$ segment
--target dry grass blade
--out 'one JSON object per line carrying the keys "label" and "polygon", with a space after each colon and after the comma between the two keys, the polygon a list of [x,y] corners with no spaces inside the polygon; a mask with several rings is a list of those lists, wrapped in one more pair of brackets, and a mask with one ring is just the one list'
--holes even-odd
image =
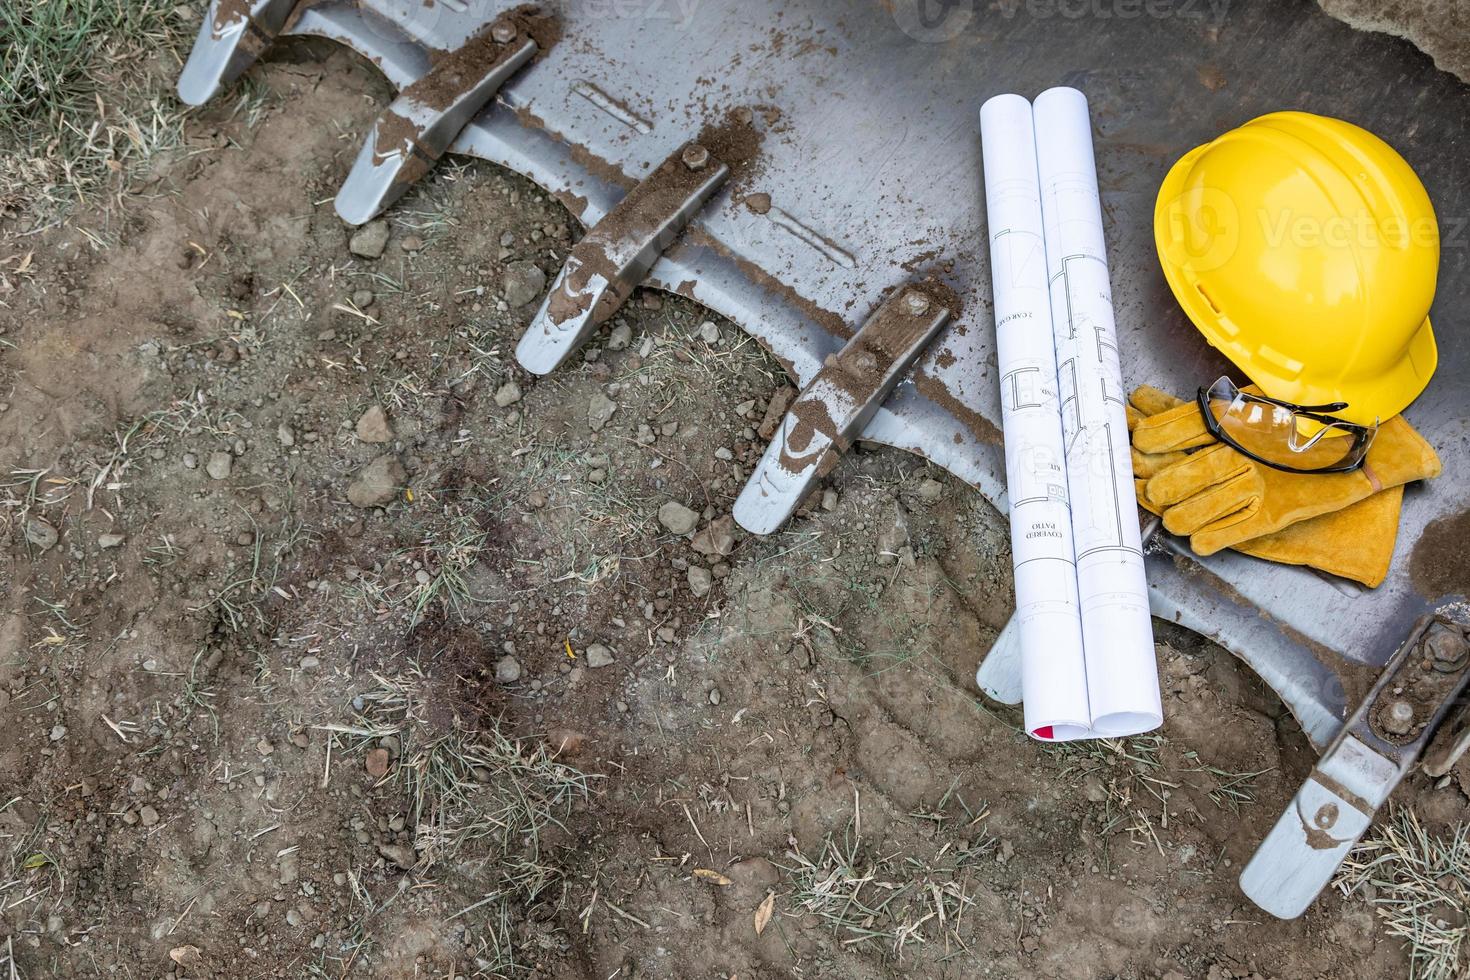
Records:
{"label": "dry grass blade", "polygon": [[[969,843],[956,847],[946,843],[927,861],[911,855],[905,859],[868,853],[860,837],[849,828],[840,843],[829,834],[814,861],[794,849],[786,854],[796,864],[785,868],[792,880],[790,904],[795,912],[818,916],[847,947],[876,942],[884,954],[900,957],[909,943],[926,943],[941,937],[955,948],[968,948],[957,928],[966,907],[972,905],[970,872],[974,859],[989,850],[994,840],[983,830]],[[768,924],[775,904],[772,892],[757,911],[755,921],[759,931]]]}
{"label": "dry grass blade", "polygon": [[1460,823],[1449,837],[1427,833],[1411,810],[1398,809],[1370,836],[1359,843],[1344,862],[1334,884],[1344,895],[1360,893],[1387,925],[1389,934],[1404,940],[1409,952],[1411,980],[1450,980],[1464,975],[1468,966],[1466,937],[1470,934],[1470,825]]}

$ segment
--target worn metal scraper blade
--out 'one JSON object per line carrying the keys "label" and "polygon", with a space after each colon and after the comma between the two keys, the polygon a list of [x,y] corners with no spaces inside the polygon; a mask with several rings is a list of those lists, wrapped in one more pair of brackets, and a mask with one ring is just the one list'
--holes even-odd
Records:
{"label": "worn metal scraper blade", "polygon": [[1016,705],[1022,703],[1020,627],[1016,617],[1012,616],[998,635],[978,666],[976,674],[976,686],[990,698],[1002,704]]}
{"label": "worn metal scraper blade", "polygon": [[[894,283],[937,267],[963,307],[870,421],[861,438],[918,453],[973,485],[1002,511],[1006,507],[998,393],[975,110],[989,95],[1070,84],[1086,92],[1092,111],[1124,380],[1183,393],[1229,368],[1184,318],[1160,272],[1151,224],[1160,176],[1174,160],[1220,134],[1223,124],[1270,112],[1303,76],[1329,78],[1349,52],[1358,84],[1315,89],[1313,107],[1416,150],[1413,162],[1442,215],[1470,213],[1462,147],[1470,137],[1470,89],[1395,38],[1352,31],[1311,4],[1232,4],[1211,17],[1038,19],[1025,5],[797,0],[632,5],[544,0],[560,31],[456,136],[448,152],[480,157],[524,174],[558,197],[584,226],[596,225],[638,180],[720,113],[747,106],[770,116],[757,161],[709,198],[643,281],[708,305],[760,340],[803,388],[852,334],[854,311],[874,309]],[[1442,599],[1428,592],[1414,553],[1445,539],[1442,523],[1465,512],[1470,443],[1439,438],[1446,478],[1426,482],[1404,506],[1399,549],[1384,585],[1369,592],[1299,567],[1270,565],[1230,550],[1196,559],[1183,541],[1165,540],[1147,558],[1153,614],[1213,638],[1247,662],[1279,694],[1319,749],[1340,730],[1361,673],[1379,668],[1417,617]],[[514,5],[412,0],[311,0],[293,7],[279,35],[324,37],[353,48],[400,91]],[[1470,419],[1461,381],[1470,370],[1470,332],[1441,330],[1440,369],[1406,416],[1426,433],[1462,433]],[[1177,82],[1194,71],[1254,81],[1197,92],[1202,111],[1181,113]],[[1470,277],[1445,275],[1436,298],[1438,312],[1470,305]],[[239,46],[207,84],[185,86],[199,102],[246,62],[255,44]],[[1292,37],[1300,58],[1283,60],[1260,36]],[[217,43],[212,29],[200,32],[200,50]],[[1437,106],[1433,114],[1403,111],[1420,102]]]}
{"label": "worn metal scraper blade", "polygon": [[670,155],[585,234],[569,254],[540,309],[518,343],[515,356],[522,367],[535,374],[549,374],[584,343],[598,326],[614,315],[664,251],[730,175],[729,167],[697,142],[690,142]]}
{"label": "worn metal scraper blade", "polygon": [[1367,830],[1379,808],[1413,765],[1470,677],[1470,629],[1444,616],[1424,617],[1390,661],[1369,694],[1331,744],[1240,875],[1241,888],[1257,905],[1281,919],[1298,917],[1329,882],[1347,854]]}
{"label": "worn metal scraper blade", "polygon": [[246,71],[282,30],[298,0],[212,0],[192,50],[176,84],[180,100],[190,105],[202,105]]}
{"label": "worn metal scraper blade", "polygon": [[513,74],[532,59],[538,49],[535,41],[521,34],[508,19],[491,25],[482,33],[436,64],[428,73],[404,89],[373,126],[336,198],[336,213],[350,224],[360,225],[377,216],[433,167],[465,126]]}
{"label": "worn metal scraper blade", "polygon": [[756,467],[733,505],[733,517],[743,528],[755,534],[772,534],[795,512],[813,488],[859,435],[922,353],[950,319],[952,297],[935,282],[925,281],[897,290],[862,326],[844,348],[828,358],[821,371],[793,402]]}

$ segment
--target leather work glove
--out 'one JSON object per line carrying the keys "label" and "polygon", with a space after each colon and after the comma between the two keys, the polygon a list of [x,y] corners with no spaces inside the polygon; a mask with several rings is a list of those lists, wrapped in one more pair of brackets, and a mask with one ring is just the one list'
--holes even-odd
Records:
{"label": "leather work glove", "polygon": [[[1336,510],[1290,524],[1274,532],[1230,544],[1234,550],[1277,563],[1305,565],[1376,587],[1386,576],[1394,548],[1402,500],[1402,484],[1369,495]],[[1190,457],[1184,449],[1218,445],[1205,428],[1196,403],[1186,402],[1150,386],[1141,386],[1132,394],[1128,408],[1130,431],[1148,421],[1153,434],[1168,431],[1167,440],[1144,438],[1145,445],[1165,444],[1181,447],[1158,453],[1145,453],[1134,447],[1135,486],[1140,505],[1158,515],[1167,510],[1150,499],[1147,489],[1151,478]],[[1218,448],[1234,455],[1243,463],[1269,470],[1221,444]],[[1322,474],[1315,477],[1303,474],[1302,478],[1313,479],[1341,474]],[[1271,471],[1284,477],[1297,475]]]}

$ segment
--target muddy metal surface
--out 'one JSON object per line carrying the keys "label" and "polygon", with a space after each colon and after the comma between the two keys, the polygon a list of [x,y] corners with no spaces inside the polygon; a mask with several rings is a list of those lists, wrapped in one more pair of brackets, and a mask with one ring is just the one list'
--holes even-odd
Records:
{"label": "muddy metal surface", "polygon": [[[829,476],[824,494],[777,536],[756,541],[731,528],[728,509],[762,450],[768,402],[791,398],[783,369],[739,330],[683,298],[640,291],[569,367],[541,380],[517,370],[509,353],[579,231],[573,216],[527,181],[487,164],[450,159],[360,238],[330,208],[358,143],[391,93],[370,65],[332,45],[293,41],[257,69],[246,103],[226,99],[188,121],[188,145],[118,211],[81,213],[66,227],[0,247],[12,290],[0,297],[0,438],[7,477],[0,639],[0,826],[5,840],[0,938],[18,976],[329,977],[1378,977],[1404,974],[1407,960],[1361,899],[1328,895],[1297,923],[1271,921],[1242,898],[1233,879],[1314,758],[1283,705],[1229,655],[1186,632],[1158,623],[1167,723],[1160,737],[1089,749],[1042,748],[1017,732],[1018,716],[975,701],[973,663],[1011,610],[1006,523],[974,490],[908,453],[858,445]],[[1466,812],[1463,769],[1441,790],[1414,776],[1398,792],[1434,830]]]}

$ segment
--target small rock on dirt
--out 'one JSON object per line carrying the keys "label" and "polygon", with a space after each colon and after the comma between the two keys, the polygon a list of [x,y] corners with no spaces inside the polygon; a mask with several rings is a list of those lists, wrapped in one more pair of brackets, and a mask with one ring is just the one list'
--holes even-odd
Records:
{"label": "small rock on dirt", "polygon": [[55,527],[48,522],[38,518],[30,518],[25,525],[25,534],[27,541],[35,547],[42,551],[48,550],[56,545],[59,539],[59,535]]}
{"label": "small rock on dirt", "polygon": [[289,448],[295,445],[295,435],[294,431],[289,424],[283,422],[279,424],[277,431],[277,437],[279,442],[282,447]]}
{"label": "small rock on dirt", "polygon": [[938,500],[943,492],[943,484],[936,480],[932,479],[924,479],[918,487],[918,495],[923,501],[932,502]]}
{"label": "small rock on dirt", "polygon": [[617,404],[610,399],[604,392],[598,391],[593,396],[589,404],[588,415],[588,424],[592,431],[600,431],[612,417],[617,409]]}
{"label": "small rock on dirt", "polygon": [[371,221],[356,231],[349,240],[349,250],[356,256],[375,259],[382,256],[386,248],[389,237],[389,227],[384,220]]}
{"label": "small rock on dirt", "polygon": [[376,846],[379,854],[402,870],[411,870],[416,863],[416,855],[412,847],[400,844],[381,843]]}
{"label": "small rock on dirt", "polygon": [[365,763],[367,774],[374,779],[381,779],[388,773],[390,765],[390,755],[387,749],[379,747],[372,749],[367,753]]}
{"label": "small rock on dirt", "polygon": [[498,388],[492,398],[498,407],[505,408],[520,401],[523,396],[522,391],[515,380],[510,380]]}
{"label": "small rock on dirt", "polygon": [[109,549],[120,547],[126,540],[126,535],[119,533],[105,533],[98,536],[97,543],[100,548]]}
{"label": "small rock on dirt", "polygon": [[521,676],[521,668],[518,662],[513,656],[505,655],[498,660],[495,667],[495,680],[501,684],[510,684],[519,680]]}
{"label": "small rock on dirt", "polygon": [[698,565],[691,565],[687,572],[687,579],[690,590],[695,597],[703,597],[711,590],[713,582],[713,576],[710,570]]}
{"label": "small rock on dirt", "polygon": [[372,508],[386,505],[396,497],[398,490],[407,481],[407,473],[398,458],[391,454],[385,454],[375,459],[360,470],[348,488],[347,495],[350,503],[361,508]]}
{"label": "small rock on dirt", "polygon": [[591,644],[585,650],[585,663],[590,668],[600,668],[612,665],[615,661],[611,651],[608,647],[602,644]]}
{"label": "small rock on dirt", "polygon": [[213,480],[225,480],[232,474],[233,458],[228,452],[216,451],[211,454],[205,467],[207,473]]}
{"label": "small rock on dirt", "polygon": [[355,430],[358,439],[365,443],[376,444],[391,442],[395,436],[389,424],[385,409],[380,405],[375,404],[366,410],[356,423]]}
{"label": "small rock on dirt", "polygon": [[539,298],[546,284],[546,275],[535,263],[528,261],[520,261],[508,264],[502,280],[502,294],[507,304],[513,308],[524,306]]}
{"label": "small rock on dirt", "polygon": [[631,327],[624,322],[616,325],[610,330],[606,346],[609,351],[620,351],[625,349],[631,344]]}
{"label": "small rock on dirt", "polygon": [[705,321],[700,325],[699,332],[699,336],[701,340],[708,344],[713,345],[718,343],[721,335],[718,326],[712,321]]}
{"label": "small rock on dirt", "polygon": [[688,534],[696,527],[700,515],[695,511],[676,501],[668,501],[659,508],[658,515],[659,521],[669,532],[680,535]]}
{"label": "small rock on dirt", "polygon": [[199,947],[191,944],[173,948],[169,952],[169,958],[175,963],[186,970],[198,970],[205,965],[204,957]]}
{"label": "small rock on dirt", "polygon": [[725,515],[711,522],[691,539],[691,547],[704,555],[728,556],[733,550],[735,540],[733,516]]}

